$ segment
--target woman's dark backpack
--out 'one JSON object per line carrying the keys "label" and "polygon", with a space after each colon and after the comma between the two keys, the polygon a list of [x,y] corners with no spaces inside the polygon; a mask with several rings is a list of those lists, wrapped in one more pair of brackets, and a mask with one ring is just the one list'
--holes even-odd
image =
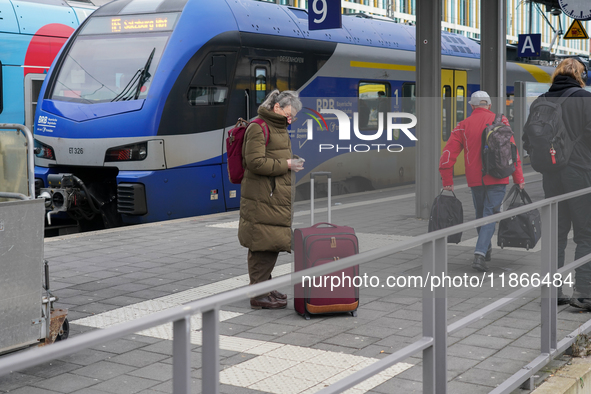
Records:
{"label": "woman's dark backpack", "polygon": [[[463,223],[463,209],[461,201],[455,197],[455,193],[452,192],[453,196],[443,195],[443,189],[435,199],[432,206],[429,222],[428,231],[431,232]],[[461,240],[462,233],[460,232],[447,237],[447,243],[459,243]]]}
{"label": "woman's dark backpack", "polygon": [[511,127],[502,122],[503,114],[495,115],[494,122],[483,130],[482,137],[482,168],[483,176],[487,174],[496,178],[502,179],[511,175],[515,170],[515,164],[517,160],[517,150],[516,146],[511,140],[513,133]]}
{"label": "woman's dark backpack", "polygon": [[543,95],[539,97],[531,104],[529,116],[523,130],[523,136],[524,148],[528,153],[530,157],[530,161],[533,169],[539,172],[547,172],[558,171],[565,167],[568,162],[575,145],[579,138],[573,141],[570,137],[567,131],[563,120],[562,105],[567,98],[581,89],[574,87],[567,90],[563,96],[555,99],[551,98],[547,98]]}

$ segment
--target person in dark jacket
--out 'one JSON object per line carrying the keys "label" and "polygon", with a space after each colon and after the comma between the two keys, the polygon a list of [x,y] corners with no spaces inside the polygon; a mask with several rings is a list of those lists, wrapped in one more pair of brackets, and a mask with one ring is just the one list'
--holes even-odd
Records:
{"label": "person in dark jacket", "polygon": [[[575,87],[581,88],[566,99],[562,105],[563,121],[569,135],[572,140],[578,139],[567,165],[561,171],[543,173],[543,187],[546,199],[552,197],[591,186],[591,92],[584,90],[587,71],[582,61],[576,58],[567,58],[560,63],[553,74],[551,87],[548,92],[543,95],[547,98],[559,98],[569,89]],[[575,260],[591,253],[591,196],[589,194],[558,203],[558,269],[564,265],[567,237],[572,225],[576,245]],[[561,288],[558,289],[558,304],[564,304],[569,303],[573,306],[591,310],[591,263],[576,269],[575,292],[570,300],[564,295]],[[529,148],[527,135],[523,134],[524,149]]]}
{"label": "person in dark jacket", "polygon": [[[258,117],[266,123],[269,133],[268,143],[266,143],[266,135],[258,124],[252,122],[247,128],[243,145],[243,165],[245,171],[241,186],[240,215],[238,237],[241,245],[248,248],[248,271],[251,285],[269,280],[280,252],[291,252],[291,184],[292,154],[290,138],[287,128],[292,119],[302,106],[296,92],[275,90],[269,94],[258,110]],[[270,293],[260,295],[250,300],[251,308],[256,309],[280,309],[287,306],[286,295],[275,290]],[[294,161],[294,172],[303,169],[299,161]]]}

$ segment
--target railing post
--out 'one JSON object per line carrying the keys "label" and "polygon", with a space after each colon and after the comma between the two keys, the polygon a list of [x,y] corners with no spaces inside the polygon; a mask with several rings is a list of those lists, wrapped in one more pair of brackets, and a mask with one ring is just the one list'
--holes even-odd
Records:
{"label": "railing post", "polygon": [[547,284],[541,284],[541,353],[551,354],[557,347],[557,288],[553,286],[554,276],[557,270],[557,203],[553,203],[541,207],[541,214],[542,223],[541,236],[541,258],[540,279]]}
{"label": "railing post", "polygon": [[423,393],[442,394],[447,393],[447,292],[443,279],[439,284],[440,286],[431,289],[431,278],[436,277],[442,278],[447,272],[447,236],[427,243],[423,244],[423,276],[424,280],[430,279],[429,282],[424,282],[423,295],[423,337],[433,337],[433,345],[423,351]]}
{"label": "railing post", "polygon": [[219,350],[219,308],[214,309],[203,313],[202,317],[203,321],[202,330],[202,392],[210,394],[219,394],[219,367],[220,363]]}
{"label": "railing post", "polygon": [[190,372],[191,368],[190,359],[190,351],[191,347],[190,338],[190,316],[186,316],[184,319],[174,321],[173,326],[173,394],[189,394],[190,390]]}

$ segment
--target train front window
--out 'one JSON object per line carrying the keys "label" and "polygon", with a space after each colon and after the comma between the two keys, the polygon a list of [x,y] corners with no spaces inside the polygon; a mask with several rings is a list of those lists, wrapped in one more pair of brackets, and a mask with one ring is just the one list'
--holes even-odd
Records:
{"label": "train front window", "polygon": [[156,32],[154,33],[138,33],[121,35],[80,35],[67,54],[60,69],[50,98],[54,100],[91,104],[109,102],[134,100],[146,98],[162,54],[167,42],[170,32]]}

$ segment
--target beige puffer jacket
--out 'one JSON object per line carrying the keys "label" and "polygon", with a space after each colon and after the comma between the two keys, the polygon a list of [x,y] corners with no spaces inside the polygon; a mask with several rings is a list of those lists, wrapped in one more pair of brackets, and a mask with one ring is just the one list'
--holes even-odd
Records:
{"label": "beige puffer jacket", "polygon": [[292,158],[291,143],[287,128],[288,123],[286,117],[260,106],[258,110],[259,117],[265,121],[269,129],[269,143],[265,147],[265,136],[259,124],[252,123],[247,129],[243,145],[243,163],[245,172],[241,185],[240,218],[238,236],[241,245],[248,248],[252,251],[285,251],[290,252],[291,240],[291,173],[288,167],[287,160]]}

